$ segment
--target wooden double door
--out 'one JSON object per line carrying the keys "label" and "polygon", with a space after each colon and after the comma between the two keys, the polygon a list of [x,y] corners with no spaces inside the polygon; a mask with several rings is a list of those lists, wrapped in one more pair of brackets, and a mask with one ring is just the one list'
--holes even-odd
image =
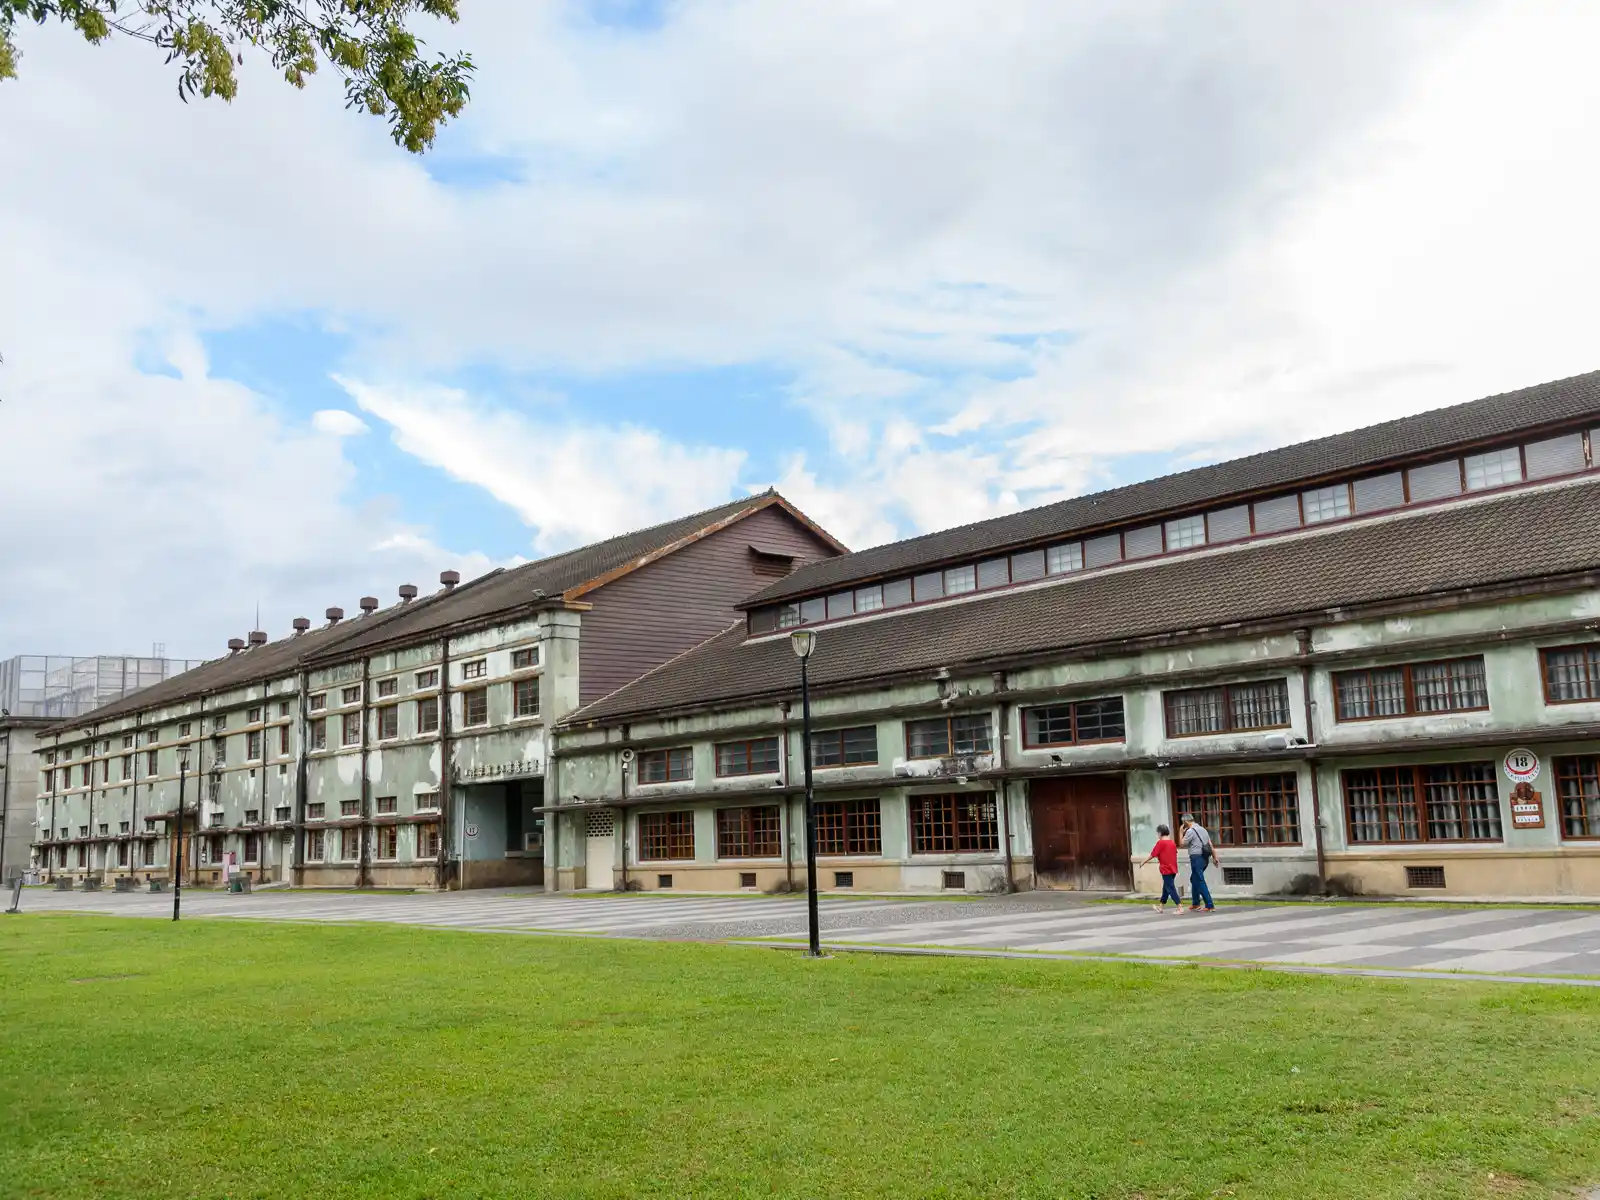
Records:
{"label": "wooden double door", "polygon": [[1105,775],[1034,781],[1029,787],[1036,886],[1077,890],[1131,891],[1133,885],[1124,776]]}

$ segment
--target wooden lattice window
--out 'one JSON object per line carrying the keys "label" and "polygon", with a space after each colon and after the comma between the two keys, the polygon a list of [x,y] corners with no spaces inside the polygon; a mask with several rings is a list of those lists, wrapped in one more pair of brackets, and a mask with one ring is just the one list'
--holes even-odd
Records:
{"label": "wooden lattice window", "polygon": [[1173,780],[1170,789],[1174,818],[1186,811],[1194,815],[1218,845],[1291,845],[1300,843],[1297,779],[1293,773]]}
{"label": "wooden lattice window", "polygon": [[647,861],[694,860],[694,815],[692,811],[641,814],[639,818],[639,835],[641,859]]}
{"label": "wooden lattice window", "polygon": [[638,760],[638,779],[641,784],[684,781],[693,779],[693,753],[690,747],[648,751],[640,754]]}
{"label": "wooden lattice window", "polygon": [[1594,756],[1557,757],[1554,761],[1554,775],[1561,811],[1561,825],[1563,837],[1569,839],[1600,839],[1600,757]]}
{"label": "wooden lattice window", "polygon": [[739,858],[778,857],[781,852],[781,828],[780,811],[777,806],[753,806],[717,810],[718,858]]}
{"label": "wooden lattice window", "polygon": [[1170,691],[1163,694],[1168,737],[1178,737],[1287,727],[1290,723],[1287,681],[1279,679],[1252,683],[1243,683],[1214,687]]}
{"label": "wooden lattice window", "polygon": [[1489,706],[1484,659],[1480,655],[1461,659],[1339,672],[1333,676],[1338,721],[1358,721],[1410,715],[1486,710]]}
{"label": "wooden lattice window", "polygon": [[1600,643],[1586,645],[1545,649],[1540,652],[1546,701],[1553,704],[1600,700]]}
{"label": "wooden lattice window", "polygon": [[818,855],[879,855],[882,850],[880,805],[877,799],[864,800],[832,801],[818,802],[814,807]]}
{"label": "wooden lattice window", "polygon": [[1098,742],[1122,741],[1125,737],[1124,700],[1119,696],[1026,708],[1023,721],[1025,745],[1029,747],[1046,747]]}
{"label": "wooden lattice window", "polygon": [[1502,826],[1496,767],[1493,763],[1479,762],[1346,770],[1342,775],[1349,839],[1352,844],[1395,843],[1434,841],[1501,841]]}
{"label": "wooden lattice window", "polygon": [[739,776],[776,773],[779,769],[779,743],[776,736],[754,740],[717,744],[715,748],[716,772],[718,776]]}
{"label": "wooden lattice window", "polygon": [[996,851],[999,844],[996,800],[993,793],[949,794],[910,797],[912,852],[918,854],[954,853]]}
{"label": "wooden lattice window", "polygon": [[878,760],[877,726],[868,725],[857,727],[825,731],[812,734],[811,747],[813,766],[820,768],[876,764]]}
{"label": "wooden lattice window", "polygon": [[911,758],[930,758],[957,755],[988,753],[993,749],[989,713],[964,714],[932,719],[906,722],[907,756]]}

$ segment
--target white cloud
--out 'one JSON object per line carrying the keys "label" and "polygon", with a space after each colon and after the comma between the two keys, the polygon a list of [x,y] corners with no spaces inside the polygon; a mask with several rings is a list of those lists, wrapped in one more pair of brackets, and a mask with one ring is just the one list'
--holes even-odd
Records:
{"label": "white cloud", "polygon": [[[681,0],[654,33],[594,29],[561,0],[475,0],[457,33],[481,66],[468,118],[426,164],[395,152],[378,122],[343,113],[331,78],[299,94],[253,68],[235,105],[173,102],[170,77],[142,46],[87,47],[73,34],[29,26],[21,80],[0,86],[19,108],[0,128],[7,261],[0,275],[0,446],[29,460],[0,490],[28,528],[0,564],[30,585],[0,613],[34,645],[77,649],[84,629],[121,637],[159,625],[171,645],[192,619],[225,636],[211,579],[276,573],[284,597],[350,579],[399,554],[419,576],[433,535],[349,499],[353,478],[339,441],[367,421],[329,409],[298,430],[257,393],[210,377],[195,332],[309,311],[358,341],[346,374],[359,408],[409,454],[496,497],[536,528],[540,548],[563,546],[719,501],[754,483],[740,447],[709,445],[668,409],[633,427],[555,405],[510,406],[436,385],[458,366],[584,374],[758,362],[797,377],[789,401],[822,425],[827,449],[788,457],[777,482],[854,546],[1104,484],[1127,454],[1144,464],[1233,454],[1590,368],[1599,169],[1587,152],[1600,83],[1584,55],[1600,36],[1600,11],[1582,0],[1309,3],[1016,0],[1001,12],[963,0],[818,0],[802,13],[780,0]],[[428,177],[472,152],[499,155],[521,179],[463,189]],[[83,558],[109,536],[127,621],[104,619]],[[139,347],[154,337],[178,378],[138,372]]]}
{"label": "white cloud", "polygon": [[678,445],[655,431],[634,426],[607,427],[536,422],[518,412],[482,407],[457,389],[385,387],[339,376],[338,381],[364,411],[390,425],[397,446],[457,479],[482,487],[538,530],[537,545],[543,551],[556,551],[722,503],[734,494],[745,455],[736,450]]}
{"label": "white cloud", "polygon": [[312,417],[312,426],[319,432],[336,437],[358,436],[369,432],[369,426],[356,415],[345,410],[328,409],[315,412]]}

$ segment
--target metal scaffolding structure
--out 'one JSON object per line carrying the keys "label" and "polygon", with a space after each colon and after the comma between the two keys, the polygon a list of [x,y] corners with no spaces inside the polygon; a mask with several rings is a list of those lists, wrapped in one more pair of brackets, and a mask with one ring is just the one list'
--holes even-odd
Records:
{"label": "metal scaffolding structure", "polygon": [[14,717],[55,719],[78,717],[98,707],[201,665],[204,660],[183,660],[158,657],[20,655],[0,662],[0,707]]}

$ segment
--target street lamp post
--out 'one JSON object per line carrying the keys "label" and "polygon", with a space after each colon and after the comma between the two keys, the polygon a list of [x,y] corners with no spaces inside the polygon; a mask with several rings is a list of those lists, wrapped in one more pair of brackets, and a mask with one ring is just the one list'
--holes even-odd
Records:
{"label": "street lamp post", "polygon": [[179,768],[180,788],[174,825],[174,839],[170,853],[173,867],[174,901],[172,920],[177,922],[180,918],[182,863],[183,824],[185,805],[186,781],[189,763],[187,751],[179,751]]}
{"label": "street lamp post", "polygon": [[819,927],[816,858],[816,824],[815,820],[808,673],[808,660],[815,648],[816,636],[815,631],[800,629],[791,634],[791,644],[801,666],[802,710],[802,744],[805,793],[805,820],[809,935],[808,957],[822,958]]}

